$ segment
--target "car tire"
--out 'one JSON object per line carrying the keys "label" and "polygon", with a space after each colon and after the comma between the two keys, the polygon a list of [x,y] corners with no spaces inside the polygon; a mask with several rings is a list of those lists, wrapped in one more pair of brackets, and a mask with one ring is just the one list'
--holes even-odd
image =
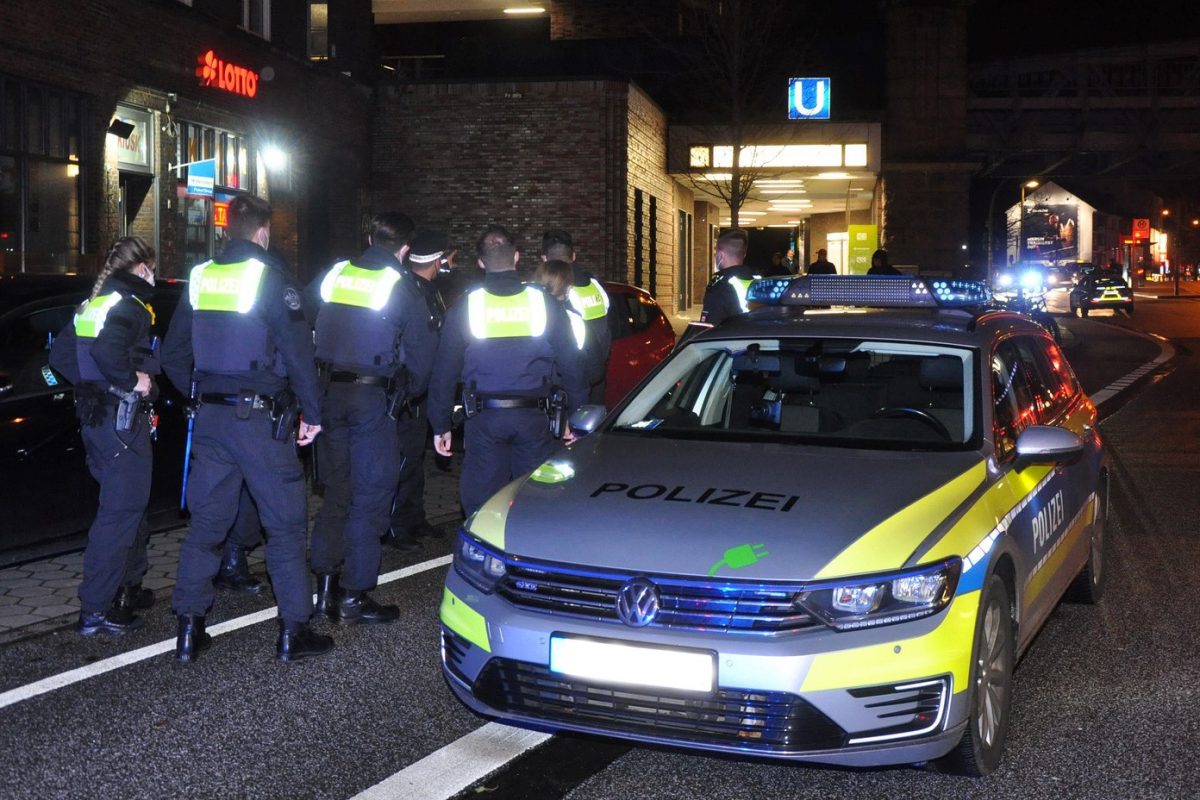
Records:
{"label": "car tire", "polygon": [[1015,654],[1015,635],[1008,589],[1003,580],[994,573],[989,578],[982,593],[977,621],[970,673],[969,709],[966,730],[956,748],[939,760],[937,766],[941,771],[964,776],[981,777],[994,771],[1002,760],[1011,711]]}
{"label": "car tire", "polygon": [[1097,512],[1089,534],[1089,551],[1087,560],[1068,589],[1065,599],[1072,603],[1093,604],[1099,603],[1103,595],[1107,573],[1106,549],[1107,545],[1108,491],[1105,478],[1097,497]]}

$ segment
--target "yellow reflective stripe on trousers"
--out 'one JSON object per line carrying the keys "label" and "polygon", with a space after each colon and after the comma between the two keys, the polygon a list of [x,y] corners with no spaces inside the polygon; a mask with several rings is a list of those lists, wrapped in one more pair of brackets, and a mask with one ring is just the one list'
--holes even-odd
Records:
{"label": "yellow reflective stripe on trousers", "polygon": [[814,577],[823,578],[862,574],[893,569],[905,562],[920,544],[951,512],[965,501],[986,479],[986,463],[981,460],[978,464],[893,515],[859,538],[837,556]]}
{"label": "yellow reflective stripe on trousers", "polygon": [[439,616],[442,623],[463,638],[487,652],[491,652],[486,619],[445,587],[439,611]]}
{"label": "yellow reflective stripe on trousers", "polygon": [[976,616],[981,592],[976,590],[954,598],[946,612],[946,617],[939,626],[926,635],[857,648],[815,655],[800,688],[801,692],[807,692],[891,683],[949,673],[953,676],[955,694],[968,689],[971,652],[974,639]]}

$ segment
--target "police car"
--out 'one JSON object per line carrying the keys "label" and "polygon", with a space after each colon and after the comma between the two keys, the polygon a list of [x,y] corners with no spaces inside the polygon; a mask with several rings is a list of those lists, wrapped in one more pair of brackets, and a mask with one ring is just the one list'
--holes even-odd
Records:
{"label": "police car", "polygon": [[601,423],[602,409],[585,406],[572,423],[590,434],[494,496],[460,530],[440,609],[444,673],[455,694],[476,712],[529,728],[586,732],[718,752],[861,766],[935,761],[948,771],[981,776],[999,765],[1009,724],[1014,664],[1064,595],[1093,603],[1102,595],[1109,466],[1095,424],[1098,415],[1052,337],[1025,316],[986,307],[990,292],[984,284],[908,277],[808,276],[756,281],[748,299],[763,306],[695,337],[669,357]]}

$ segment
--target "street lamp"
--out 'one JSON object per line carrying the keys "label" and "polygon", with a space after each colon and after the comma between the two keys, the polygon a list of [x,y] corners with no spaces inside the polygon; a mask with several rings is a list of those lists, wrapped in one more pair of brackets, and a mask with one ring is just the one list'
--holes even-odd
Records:
{"label": "street lamp", "polygon": [[1021,185],[1021,192],[1019,218],[1018,243],[1017,263],[1020,264],[1023,260],[1025,249],[1024,226],[1026,194],[1028,190],[1035,189],[1041,184],[1036,180],[1029,180]]}

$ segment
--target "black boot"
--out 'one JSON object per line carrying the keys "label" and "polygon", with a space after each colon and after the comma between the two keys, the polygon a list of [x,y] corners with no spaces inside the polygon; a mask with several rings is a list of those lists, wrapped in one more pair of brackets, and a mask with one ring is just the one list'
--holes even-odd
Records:
{"label": "black boot", "polygon": [[280,632],[277,644],[277,660],[287,662],[322,655],[333,649],[334,643],[332,637],[315,633],[304,623],[296,623],[280,620]]}
{"label": "black boot", "polygon": [[205,632],[205,616],[179,614],[178,619],[178,629],[176,645],[176,660],[183,663],[189,663],[195,660],[199,653],[211,645],[212,637]]}
{"label": "black boot", "polygon": [[263,590],[263,583],[254,577],[250,571],[245,549],[237,545],[227,544],[224,551],[220,568],[218,573],[214,580],[214,587],[247,593],[258,594]]}
{"label": "black boot", "polygon": [[399,610],[397,606],[391,605],[384,606],[379,604],[365,591],[346,590],[338,604],[338,618],[340,622],[347,624],[383,624],[395,622],[399,617]]}
{"label": "black boot", "polygon": [[338,575],[334,573],[318,574],[316,602],[314,608],[314,617],[336,620],[338,612],[338,603],[341,597],[341,591],[338,581]]}
{"label": "black boot", "polygon": [[78,631],[82,636],[105,635],[121,635],[141,627],[143,621],[129,610],[114,607],[107,612],[81,612],[77,626]]}
{"label": "black boot", "polygon": [[423,518],[415,527],[414,534],[418,539],[439,539],[443,537],[443,532],[438,528],[432,525],[428,520]]}
{"label": "black boot", "polygon": [[148,609],[153,606],[155,599],[153,591],[143,587],[139,583],[120,587],[113,603],[114,609],[121,609],[131,613],[135,611]]}
{"label": "black boot", "polygon": [[410,553],[415,552],[421,549],[420,543],[415,540],[412,535],[407,532],[398,532],[394,530],[390,530],[381,537],[382,545],[402,553]]}

